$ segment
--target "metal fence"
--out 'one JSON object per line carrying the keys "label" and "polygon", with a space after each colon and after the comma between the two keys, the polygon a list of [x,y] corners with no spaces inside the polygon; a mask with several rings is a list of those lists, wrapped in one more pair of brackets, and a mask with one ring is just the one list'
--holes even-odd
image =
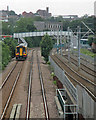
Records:
{"label": "metal fence", "polygon": [[77,105],[78,98],[77,91],[77,90],[75,86],[73,85],[65,74],[64,70],[59,67],[52,59],[53,58],[49,57],[49,60],[51,64],[54,69],[54,71],[55,75],[56,75],[63,85],[65,85],[65,86],[69,92],[71,96],[74,100]]}
{"label": "metal fence", "polygon": [[[85,59],[89,61],[91,62],[89,63],[94,63],[94,58],[90,56],[80,53],[80,56]],[[72,50],[72,54],[76,54],[74,55],[78,56],[78,51]]]}
{"label": "metal fence", "polygon": [[[64,120],[67,120],[65,119],[69,116],[67,115],[73,115],[74,120],[76,119],[77,120],[78,118],[78,105],[76,104],[68,104],[67,101],[66,97],[67,99],[67,94],[65,89],[57,89],[56,92],[56,96],[57,96],[63,111]],[[69,110],[70,110],[70,111],[69,112]]]}

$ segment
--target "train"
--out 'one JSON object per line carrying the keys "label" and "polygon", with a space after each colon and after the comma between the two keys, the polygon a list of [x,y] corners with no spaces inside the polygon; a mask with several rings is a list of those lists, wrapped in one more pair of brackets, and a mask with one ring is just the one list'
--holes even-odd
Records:
{"label": "train", "polygon": [[26,60],[27,56],[27,45],[24,43],[22,43],[17,46],[16,47],[15,54],[17,62],[19,60]]}

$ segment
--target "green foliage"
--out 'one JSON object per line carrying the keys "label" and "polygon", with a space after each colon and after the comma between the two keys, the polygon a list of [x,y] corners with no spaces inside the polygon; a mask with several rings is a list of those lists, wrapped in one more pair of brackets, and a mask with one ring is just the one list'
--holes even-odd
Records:
{"label": "green foliage", "polygon": [[51,64],[49,60],[47,63],[49,66]]}
{"label": "green foliage", "polygon": [[55,81],[52,82],[56,85],[58,83]]}
{"label": "green foliage", "polygon": [[8,12],[8,15],[16,15],[16,13],[12,10]]}
{"label": "green foliage", "polygon": [[12,33],[12,27],[8,21],[8,23],[6,22],[2,22],[2,34],[7,35],[11,35]]}
{"label": "green foliage", "polygon": [[86,49],[81,49],[80,52],[84,54],[89,56],[94,57],[96,56],[96,54]]}
{"label": "green foliage", "polygon": [[20,20],[16,22],[16,26],[14,31],[17,32],[32,32],[36,30],[36,29],[33,23],[33,19],[31,18],[21,18]]}
{"label": "green foliage", "polygon": [[9,50],[11,51],[10,54],[12,58],[15,56],[15,49],[17,44],[17,40],[14,39],[14,40],[11,38],[6,38],[4,41],[4,42],[8,47],[9,45]]}
{"label": "green foliage", "polygon": [[43,38],[39,37],[30,37],[32,38],[28,37],[30,38],[25,38],[25,39],[28,44],[29,49],[30,48],[35,47],[39,47],[40,45],[41,39]]}
{"label": "green foliage", "polygon": [[93,35],[90,35],[88,38],[88,43],[91,47],[93,40]]}
{"label": "green foliage", "polygon": [[2,43],[2,69],[4,69],[4,68],[8,63],[11,59],[11,52],[9,48],[9,46],[4,43]]}
{"label": "green foliage", "polygon": [[39,16],[37,16],[33,18],[33,21],[44,21],[44,19]]}
{"label": "green foliage", "polygon": [[52,40],[47,34],[42,38],[41,45],[41,54],[44,58],[46,62],[48,61],[48,57],[53,46],[52,41]]}
{"label": "green foliage", "polygon": [[55,75],[54,71],[53,73],[52,71],[51,76],[54,77]]}
{"label": "green foliage", "polygon": [[93,41],[96,45],[96,35],[94,35],[94,37]]}
{"label": "green foliage", "polygon": [[3,70],[11,59],[12,58],[15,56],[15,50],[17,43],[17,41],[12,39],[13,38],[9,39],[11,38],[8,38],[4,39],[4,40],[1,45],[2,47],[2,68]]}
{"label": "green foliage", "polygon": [[68,21],[70,20],[63,20],[63,30],[65,30],[66,31],[69,26],[73,31],[77,32],[75,31],[77,31],[77,26],[80,26],[81,28],[82,33],[83,32],[87,32],[88,30],[82,23],[82,21],[86,23],[87,24],[89,25],[87,26],[93,30],[94,30],[94,17],[92,16],[87,17],[89,16],[84,16],[80,18],[77,18],[79,19]]}

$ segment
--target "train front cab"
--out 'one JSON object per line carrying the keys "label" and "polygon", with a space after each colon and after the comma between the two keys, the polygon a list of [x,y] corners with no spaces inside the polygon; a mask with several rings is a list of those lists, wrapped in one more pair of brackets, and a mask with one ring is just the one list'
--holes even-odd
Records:
{"label": "train front cab", "polygon": [[17,46],[16,49],[16,60],[25,60],[27,57],[27,47],[21,46]]}

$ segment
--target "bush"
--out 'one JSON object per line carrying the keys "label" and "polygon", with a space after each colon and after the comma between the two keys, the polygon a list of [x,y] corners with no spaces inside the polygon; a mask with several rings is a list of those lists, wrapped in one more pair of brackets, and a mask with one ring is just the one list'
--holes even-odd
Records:
{"label": "bush", "polygon": [[58,83],[55,81],[52,82],[56,85]]}
{"label": "bush", "polygon": [[4,69],[7,65],[11,59],[11,58],[15,57],[15,50],[17,43],[17,41],[12,39],[13,38],[9,39],[11,38],[7,38],[3,40],[5,41],[2,42],[2,69]]}
{"label": "bush", "polygon": [[49,66],[51,64],[49,60],[47,63]]}
{"label": "bush", "polygon": [[51,75],[53,78],[55,76],[54,72],[52,72]]}
{"label": "bush", "polygon": [[6,68],[6,66],[11,59],[11,52],[9,48],[9,46],[8,46],[4,43],[2,43],[2,68],[3,70],[5,66]]}

